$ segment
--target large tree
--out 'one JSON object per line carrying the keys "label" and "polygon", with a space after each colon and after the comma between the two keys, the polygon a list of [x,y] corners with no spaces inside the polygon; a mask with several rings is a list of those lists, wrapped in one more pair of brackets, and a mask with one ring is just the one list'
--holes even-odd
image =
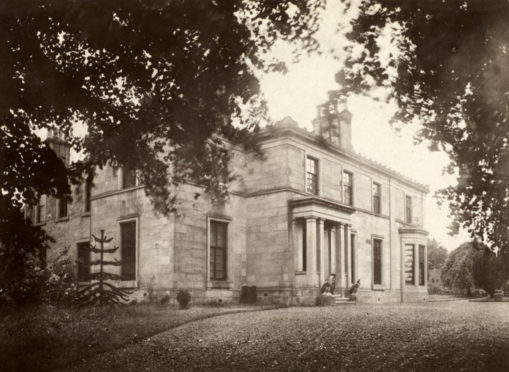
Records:
{"label": "large tree", "polygon": [[[345,69],[337,74],[337,80],[343,85],[345,92],[369,92],[375,87],[385,87],[389,92],[387,100],[394,100],[399,107],[393,120],[399,124],[420,121],[424,125],[418,137],[431,141],[431,149],[441,149],[451,156],[449,171],[460,170],[457,184],[442,191],[440,196],[448,201],[455,220],[454,231],[461,226],[476,234],[487,236],[490,242],[501,249],[507,263],[509,246],[507,226],[509,226],[509,123],[509,29],[506,24],[509,17],[509,3],[505,0],[403,0],[381,1],[361,0],[354,3],[360,7],[354,19],[348,37],[352,43],[347,49],[349,53]],[[352,1],[346,1],[348,10],[355,8]]]}
{"label": "large tree", "polygon": [[445,286],[466,291],[467,295],[471,296],[471,289],[474,285],[473,266],[474,258],[477,252],[477,251],[473,246],[473,242],[466,242],[461,245],[450,253],[442,269],[441,275],[441,279]]}
{"label": "large tree", "polygon": [[[318,8],[324,5],[322,1],[302,0],[280,1],[214,0],[72,0],[3,0],[0,6],[0,238],[8,236],[13,221],[20,222],[19,211],[23,204],[34,203],[39,195],[70,196],[70,184],[81,182],[83,177],[108,163],[137,169],[148,194],[159,212],[168,213],[174,206],[173,187],[190,180],[201,185],[214,197],[224,197],[227,192],[225,182],[230,176],[227,166],[231,147],[224,142],[256,150],[256,130],[259,123],[267,119],[256,71],[284,70],[284,64],[270,58],[269,48],[279,39],[294,43],[296,51],[310,52],[318,47],[313,35],[317,27]],[[83,160],[66,167],[40,136],[42,130],[57,128]],[[13,241],[0,242],[0,256],[10,251],[5,247]],[[47,237],[38,233],[36,239],[40,247]]]}

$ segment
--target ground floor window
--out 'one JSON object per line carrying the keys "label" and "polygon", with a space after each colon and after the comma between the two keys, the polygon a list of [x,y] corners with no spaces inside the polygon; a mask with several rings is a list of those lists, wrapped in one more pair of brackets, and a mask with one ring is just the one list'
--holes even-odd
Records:
{"label": "ground floor window", "polygon": [[77,278],[79,282],[88,282],[90,279],[90,246],[89,242],[83,242],[77,244],[77,256],[78,260],[77,261],[78,265]]}
{"label": "ground floor window", "polygon": [[425,285],[425,246],[423,245],[419,245],[419,285]]}
{"label": "ground floor window", "polygon": [[406,244],[405,247],[405,262],[404,260],[405,268],[405,283],[407,284],[414,285],[415,283],[415,271],[414,267],[415,255],[414,248],[415,248],[414,244]]}
{"label": "ground floor window", "polygon": [[120,240],[121,262],[121,279],[125,281],[131,281],[136,280],[136,221],[129,221],[120,223]]}
{"label": "ground floor window", "polygon": [[210,222],[210,280],[227,280],[227,241],[228,223],[212,220]]}
{"label": "ground floor window", "polygon": [[382,285],[382,240],[378,239],[374,239],[373,242],[373,284],[376,285]]}

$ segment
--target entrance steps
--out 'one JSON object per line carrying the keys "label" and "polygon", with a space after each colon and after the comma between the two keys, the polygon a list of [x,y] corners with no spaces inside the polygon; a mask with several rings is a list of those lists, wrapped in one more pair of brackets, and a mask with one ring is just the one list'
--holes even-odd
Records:
{"label": "entrance steps", "polygon": [[356,303],[356,302],[355,298],[351,299],[343,296],[339,294],[335,295],[331,295],[334,299],[334,305],[355,305]]}

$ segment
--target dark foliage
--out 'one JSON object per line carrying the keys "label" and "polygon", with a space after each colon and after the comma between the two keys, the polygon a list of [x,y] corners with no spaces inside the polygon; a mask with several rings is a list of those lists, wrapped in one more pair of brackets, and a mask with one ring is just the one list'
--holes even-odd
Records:
{"label": "dark foliage", "polygon": [[[251,132],[266,115],[259,94],[259,85],[252,66],[265,70],[284,69],[282,65],[263,56],[276,39],[290,40],[309,51],[318,46],[312,36],[316,26],[316,9],[322,5],[320,1],[295,0],[288,2],[205,1],[161,0],[149,3],[137,0],[19,1],[2,1],[0,13],[2,55],[0,59],[2,92],[0,99],[1,183],[9,201],[16,194],[20,201],[27,201],[36,194],[69,194],[68,181],[70,176],[82,177],[83,164],[79,162],[68,169],[36,135],[35,130],[57,126],[75,150],[83,151],[89,163],[102,166],[108,162],[139,169],[142,181],[159,211],[166,212],[173,207],[171,186],[193,179],[215,195],[223,196],[229,153],[222,139],[250,148],[257,147]],[[88,127],[88,136],[83,137],[72,131],[75,121],[82,121]],[[251,108],[247,116],[241,115],[242,104]]]}
{"label": "dark foliage", "polygon": [[486,246],[483,246],[476,252],[473,263],[473,276],[475,285],[484,290],[492,297],[494,296],[496,290],[502,289],[507,279],[507,274],[504,268],[504,264],[500,258]]}
{"label": "dark foliage", "polygon": [[186,290],[182,290],[182,289],[178,291],[177,296],[177,300],[179,304],[182,309],[186,309],[191,299],[191,294]]}
{"label": "dark foliage", "polygon": [[[268,120],[254,68],[265,70],[284,70],[283,64],[265,57],[268,49],[278,38],[294,42],[298,50],[311,51],[318,46],[313,37],[317,24],[317,8],[323,6],[323,1],[300,0],[284,1],[159,0],[153,1],[129,0],[5,0],[0,3],[0,158],[0,236],[2,260],[0,275],[22,279],[27,259],[22,254],[35,254],[46,247],[48,237],[37,228],[25,226],[19,209],[36,201],[39,194],[70,198],[70,184],[78,184],[91,173],[94,166],[102,167],[107,163],[139,170],[140,180],[158,212],[169,213],[175,206],[174,189],[181,183],[191,180],[203,186],[213,199],[226,198],[227,192],[226,181],[234,176],[228,173],[227,163],[231,156],[227,142],[258,151],[256,139],[258,123]],[[55,127],[62,133],[74,151],[81,152],[85,158],[67,167],[36,133]],[[75,130],[77,121],[84,125],[87,135],[83,136]]]}
{"label": "dark foliage", "polygon": [[[491,243],[502,249],[502,257],[508,263],[509,238],[507,228],[509,224],[509,133],[507,95],[509,91],[509,30],[506,23],[509,18],[509,3],[505,0],[482,1],[478,0],[402,0],[384,1],[362,0],[359,13],[352,23],[352,29],[348,36],[353,43],[349,48],[350,53],[354,45],[361,47],[361,52],[349,54],[345,70],[337,74],[337,79],[347,92],[368,92],[376,85],[390,88],[389,100],[394,100],[399,108],[393,120],[403,124],[419,119],[425,125],[418,138],[430,140],[431,150],[440,148],[449,154],[452,162],[449,170],[459,169],[458,184],[441,191],[439,197],[449,202],[455,219],[453,233],[461,226],[480,235],[487,234]],[[381,57],[382,45],[380,38],[382,34],[389,35],[392,49],[388,59]],[[349,8],[351,1],[346,1]]]}
{"label": "dark foliage", "polygon": [[40,301],[41,289],[44,279],[40,272],[43,268],[45,252],[48,247],[47,243],[50,239],[43,230],[25,223],[24,215],[6,200],[0,197],[0,302],[9,301],[19,303],[36,302]]}
{"label": "dark foliage", "polygon": [[471,289],[474,285],[473,270],[473,265],[474,257],[478,251],[473,246],[473,242],[466,242],[461,245],[450,253],[442,269],[441,275],[441,279],[445,286],[450,288],[454,288],[466,291],[469,296],[471,293]]}
{"label": "dark foliage", "polygon": [[74,273],[73,260],[69,255],[69,247],[65,247],[59,255],[46,265],[40,274],[42,277],[41,297],[43,302],[55,305],[70,305],[74,304],[77,298],[79,288],[77,279]]}
{"label": "dark foliage", "polygon": [[90,247],[90,252],[100,256],[98,259],[90,262],[90,266],[99,266],[99,271],[90,273],[90,277],[91,283],[85,286],[78,294],[77,302],[80,306],[100,304],[101,305],[120,305],[127,302],[130,292],[126,289],[116,287],[111,281],[121,280],[120,275],[109,273],[104,271],[104,266],[120,266],[121,262],[117,260],[106,260],[103,254],[114,254],[120,247],[105,249],[103,244],[111,242],[113,238],[107,238],[104,234],[104,230],[101,230],[101,238],[92,235],[96,243],[99,243],[99,249],[95,245]]}

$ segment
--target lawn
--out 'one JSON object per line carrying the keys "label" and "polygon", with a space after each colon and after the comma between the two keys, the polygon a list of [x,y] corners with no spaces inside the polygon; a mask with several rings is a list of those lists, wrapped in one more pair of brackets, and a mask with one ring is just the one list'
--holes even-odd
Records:
{"label": "lawn", "polygon": [[205,370],[209,371],[240,370],[244,371],[279,370],[417,370],[452,371],[457,370],[488,371],[505,371],[509,369],[509,303],[485,303],[462,301],[451,301],[438,303],[418,304],[340,306],[324,308],[292,308],[227,315],[189,323],[114,352],[101,354],[68,367],[63,370],[82,371],[114,371]]}
{"label": "lawn", "polygon": [[135,343],[153,335],[193,320],[209,317],[219,313],[255,310],[260,308],[247,306],[203,307],[192,307],[186,311],[165,305],[138,304],[127,306],[121,310],[108,308],[85,308],[80,310],[75,308],[64,308],[46,305],[30,307],[0,307],[0,371],[44,371],[64,366],[74,361],[89,357],[105,351],[110,351],[126,345]]}

